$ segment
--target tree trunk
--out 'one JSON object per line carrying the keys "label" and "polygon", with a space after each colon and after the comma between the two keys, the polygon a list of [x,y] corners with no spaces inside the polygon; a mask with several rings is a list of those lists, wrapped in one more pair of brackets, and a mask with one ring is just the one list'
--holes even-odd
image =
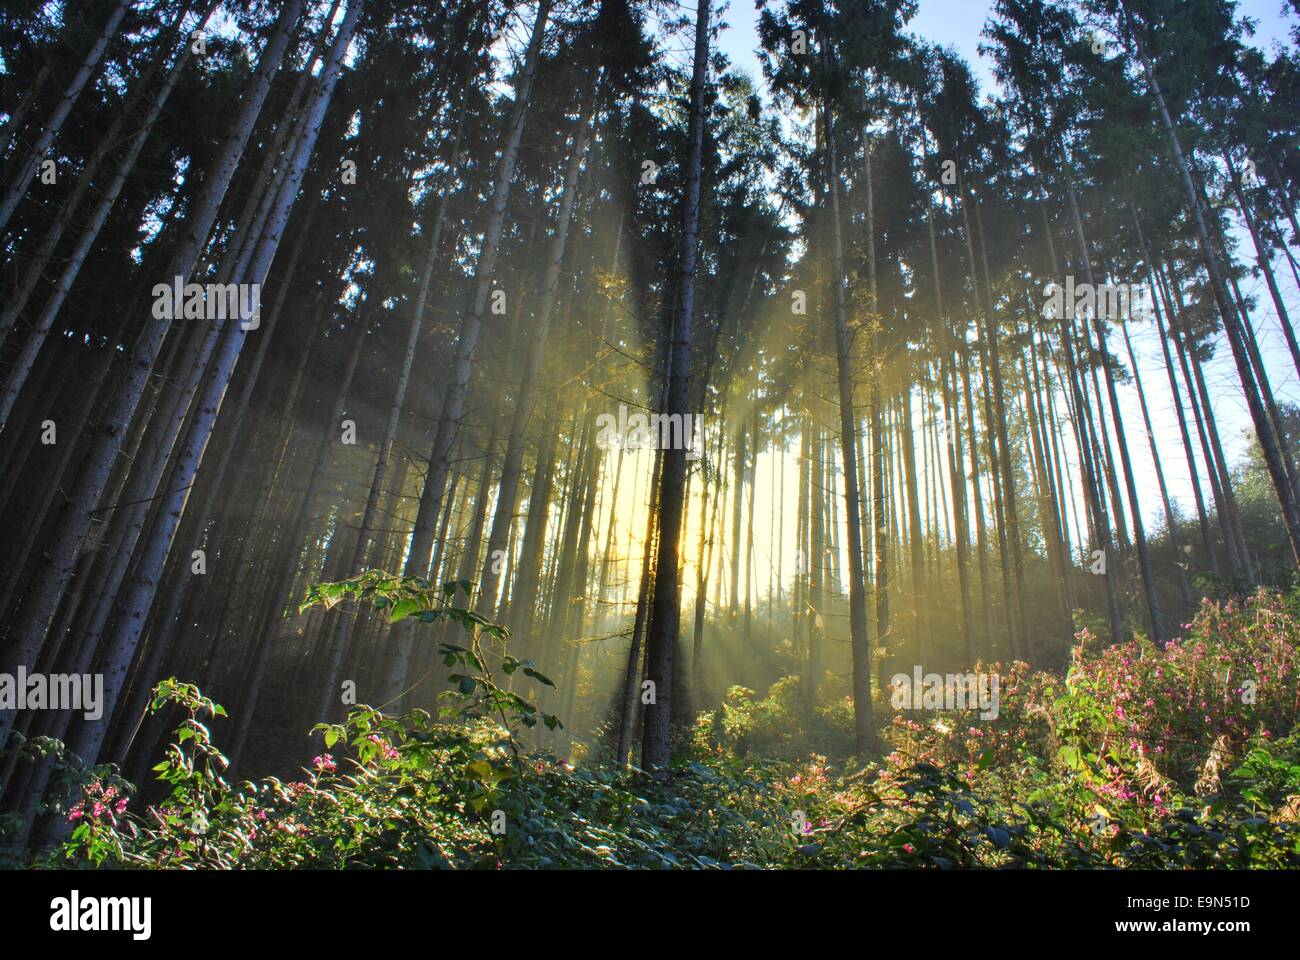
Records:
{"label": "tree trunk", "polygon": [[1193,217],[1202,254],[1213,292],[1229,341],[1266,465],[1278,499],[1289,538],[1293,558],[1300,566],[1300,513],[1296,506],[1294,491],[1285,470],[1274,432],[1259,397],[1252,384],[1252,373],[1233,306],[1226,289],[1199,198],[1193,185],[1191,173],[1148,55],[1139,47],[1143,68],[1182,179],[1188,205]]}
{"label": "tree trunk", "polygon": [[[452,369],[432,449],[404,571],[405,576],[426,576],[431,560],[433,526],[438,516],[454,445],[464,412],[465,402],[503,228],[538,61],[551,8],[551,0],[540,0],[527,51],[516,86],[513,106],[504,148],[498,166],[493,197],[476,266],[472,300],[461,322]],[[412,639],[408,628],[398,630],[398,654],[396,668],[405,674],[404,664],[410,659]]]}
{"label": "tree trunk", "polygon": [[[675,658],[679,629],[678,555],[684,504],[686,450],[676,448],[665,451],[659,498],[659,538],[654,597],[647,639],[647,678],[654,684],[655,700],[645,711],[641,766],[656,773],[665,772],[669,761]],[[690,110],[688,152],[685,162],[685,199],[675,308],[671,326],[666,397],[667,414],[680,418],[688,416],[693,312],[697,268],[705,89],[708,77],[710,0],[698,0]]]}
{"label": "tree trunk", "polygon": [[4,230],[35,175],[60,129],[90,78],[96,71],[131,4],[126,0],[118,0],[105,19],[102,29],[83,58],[51,115],[35,139],[27,159],[0,199],[0,231]]}
{"label": "tree trunk", "polygon": [[[79,559],[83,540],[109,478],[172,320],[152,316],[132,349],[127,366],[88,443],[76,481],[34,574],[34,589],[24,602],[22,613],[14,629],[5,664],[33,665]],[[279,17],[248,86],[242,107],[196,202],[164,277],[187,279],[204,244],[262,106],[289,39],[289,29],[300,17],[304,0],[290,0]],[[13,720],[9,710],[0,712],[0,747]]]}

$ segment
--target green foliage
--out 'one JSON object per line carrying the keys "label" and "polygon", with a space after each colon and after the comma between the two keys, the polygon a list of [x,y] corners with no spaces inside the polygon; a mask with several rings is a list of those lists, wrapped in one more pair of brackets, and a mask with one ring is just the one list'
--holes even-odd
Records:
{"label": "green foliage", "polygon": [[697,749],[720,749],[740,756],[794,759],[811,752],[841,755],[851,752],[854,740],[852,702],[838,699],[822,703],[810,702],[798,677],[791,676],[780,679],[771,686],[766,697],[758,699],[754,690],[741,686],[732,686],[727,690],[721,705],[715,711],[704,711],[697,717],[694,738]]}
{"label": "green foliage", "polygon": [[[5,748],[0,751],[0,766],[12,762],[15,769],[21,769],[22,765],[47,763],[51,765],[50,778],[43,795],[32,802],[30,815],[33,819],[48,815],[65,817],[74,823],[81,818],[85,799],[90,798],[91,809],[100,810],[110,821],[115,817],[133,788],[128,782],[118,776],[111,765],[89,766],[60,740],[45,736],[28,737],[19,730],[12,730]],[[23,811],[0,813],[0,869],[21,866],[20,851],[9,842],[22,833],[25,823]],[[83,798],[81,802],[71,803],[67,799],[74,796]]]}
{"label": "green foliage", "polygon": [[473,595],[473,583],[464,580],[448,581],[438,587],[427,579],[386,574],[376,570],[369,570],[343,581],[319,583],[313,586],[299,607],[300,613],[318,605],[328,610],[348,599],[369,602],[375,609],[387,610],[389,623],[396,623],[412,617],[423,623],[432,623],[444,620],[457,624],[472,635],[486,635],[505,641],[509,636],[509,630],[470,610],[452,603],[458,588],[468,597]]}
{"label": "green foliage", "polygon": [[[439,652],[446,666],[454,671],[447,677],[464,699],[457,713],[462,719],[476,720],[487,714],[496,717],[508,731],[514,732],[518,726],[534,727],[541,721],[549,730],[563,726],[557,716],[539,712],[532,702],[497,684],[481,642],[485,637],[499,641],[503,648],[509,641],[510,631],[481,615],[452,603],[458,589],[472,597],[474,585],[468,581],[447,581],[438,589],[427,579],[389,575],[372,569],[347,580],[314,585],[301,605],[300,612],[319,604],[327,610],[348,598],[368,602],[377,609],[388,610],[390,624],[414,617],[419,623],[433,623],[442,620],[458,625],[468,634],[470,646],[440,643]],[[549,678],[537,671],[532,661],[521,661],[504,649],[499,656],[500,671],[508,676],[518,672],[546,686],[555,686]]]}
{"label": "green foliage", "polygon": [[[823,723],[822,742],[835,745],[851,736],[851,713],[838,701],[811,705],[791,677],[774,685],[765,699],[735,686],[717,711],[700,715],[692,749],[662,780],[608,765],[574,768],[550,755],[523,752],[514,730],[545,717],[494,683],[472,625],[470,646],[443,645],[453,687],[435,715],[419,710],[394,718],[369,707],[355,707],[342,723],[317,726],[326,747],[296,781],[226,782],[225,759],[210,739],[205,721],[224,712],[192,686],[170,680],[158,686],[151,708],[179,704],[185,714],[156,773],[171,789],[166,800],[138,815],[127,810],[131,789],[104,769],[87,782],[69,816],[77,825],[61,854],[66,863],[118,867],[503,869],[576,867],[742,869],[765,867],[882,868],[1271,868],[1300,866],[1300,732],[1295,728],[1297,600],[1262,591],[1248,601],[1205,606],[1183,640],[1162,650],[1145,641],[1094,651],[1085,631],[1066,678],[1031,671],[1023,664],[978,666],[1001,677],[999,716],[982,722],[972,712],[951,711],[926,720],[900,715],[881,732],[888,749],[870,762],[827,759],[847,749],[793,759],[799,734]],[[1201,703],[1225,671],[1240,679],[1252,670],[1259,696]],[[548,681],[506,654],[500,670]]]}

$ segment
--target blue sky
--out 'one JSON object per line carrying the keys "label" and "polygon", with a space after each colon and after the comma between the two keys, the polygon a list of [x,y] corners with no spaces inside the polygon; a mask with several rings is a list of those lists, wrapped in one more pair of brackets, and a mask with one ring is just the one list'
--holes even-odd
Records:
{"label": "blue sky", "polygon": [[[918,13],[908,26],[909,31],[941,44],[953,46],[969,61],[984,84],[989,87],[993,81],[988,69],[982,64],[977,50],[984,23],[992,6],[992,0],[920,0]],[[759,70],[753,52],[757,45],[755,26],[757,14],[752,0],[730,0],[721,17],[731,27],[722,34],[720,45],[736,64],[758,78]],[[1290,21],[1281,14],[1285,0],[1243,0],[1238,4],[1239,14],[1260,22],[1253,43],[1266,47],[1273,41],[1287,42]]]}

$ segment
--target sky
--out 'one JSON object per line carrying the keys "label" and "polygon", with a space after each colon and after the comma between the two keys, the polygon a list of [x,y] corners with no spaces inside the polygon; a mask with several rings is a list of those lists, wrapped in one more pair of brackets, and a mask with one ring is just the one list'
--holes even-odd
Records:
{"label": "sky", "polygon": [[[1150,321],[1131,323],[1135,354],[1150,409],[1157,450],[1177,510],[1194,515],[1192,488],[1154,326]],[[983,27],[993,0],[920,0],[918,13],[908,26],[908,31],[955,49],[969,62],[985,94],[995,89],[988,58],[981,57],[978,50]],[[1230,462],[1245,456],[1251,421],[1228,346],[1223,342],[1207,368],[1211,396]],[[1241,289],[1258,302],[1252,318],[1278,402],[1300,402],[1300,386],[1263,279],[1247,278]],[[1120,387],[1122,416],[1135,462],[1142,511],[1147,528],[1156,527],[1162,515],[1155,471],[1141,466],[1150,462],[1136,390],[1129,384]],[[761,82],[761,72],[754,50],[758,46],[754,0],[731,0],[720,16],[729,27],[722,32],[718,43],[735,65]],[[1287,43],[1295,18],[1284,12],[1284,0],[1241,0],[1237,12],[1259,22],[1252,43],[1268,50],[1274,42]],[[1300,292],[1286,270],[1278,272],[1284,299],[1292,317],[1300,312]],[[1254,252],[1244,231],[1239,230],[1239,258]],[[1123,341],[1112,338],[1111,353],[1123,354]]]}
{"label": "sky", "polygon": [[[908,26],[909,31],[941,44],[953,46],[970,64],[986,89],[994,85],[986,60],[977,54],[983,25],[993,4],[991,0],[920,0],[917,15]],[[720,46],[736,64],[749,71],[756,78],[760,77],[757,60],[753,52],[758,45],[756,27],[757,14],[752,0],[730,0],[721,17],[729,27],[720,37]],[[1260,22],[1252,43],[1266,47],[1274,40],[1286,42],[1290,20],[1281,15],[1285,0],[1241,0],[1238,5],[1239,14]]]}

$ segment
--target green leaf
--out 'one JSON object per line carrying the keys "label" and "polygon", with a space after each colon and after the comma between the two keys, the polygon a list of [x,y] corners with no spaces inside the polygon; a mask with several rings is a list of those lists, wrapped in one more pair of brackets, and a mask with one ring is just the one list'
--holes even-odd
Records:
{"label": "green leaf", "polygon": [[524,674],[548,686],[555,687],[554,682],[544,675],[536,671],[529,667],[524,667]]}
{"label": "green leaf", "polygon": [[390,624],[399,622],[423,610],[425,605],[418,599],[403,599],[393,604],[389,617]]}

